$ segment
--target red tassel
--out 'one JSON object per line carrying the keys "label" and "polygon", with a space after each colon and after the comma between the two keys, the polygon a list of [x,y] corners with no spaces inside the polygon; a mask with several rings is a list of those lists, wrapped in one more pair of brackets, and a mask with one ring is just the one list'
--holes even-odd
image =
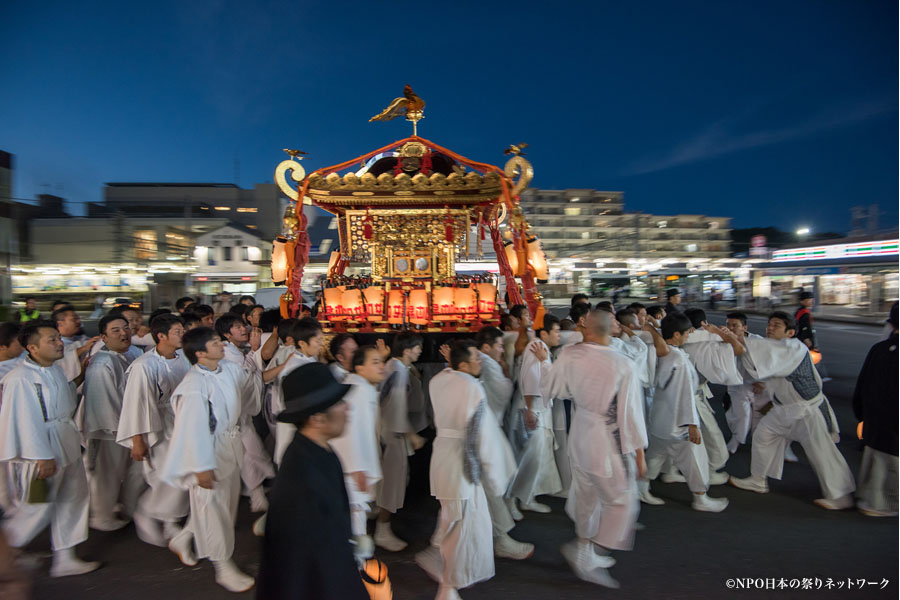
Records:
{"label": "red tassel", "polygon": [[364,217],[363,231],[363,235],[366,240],[371,240],[373,236],[373,229],[372,224],[373,220],[371,216],[367,212],[365,219]]}
{"label": "red tassel", "polygon": [[454,241],[453,220],[448,211],[448,213],[444,220],[445,224],[445,240],[451,243]]}
{"label": "red tassel", "polygon": [[480,238],[482,241],[486,239],[485,228],[484,223],[479,223]]}
{"label": "red tassel", "polygon": [[421,163],[420,172],[425,175],[429,175],[431,171],[432,167],[432,161],[431,152],[427,151],[422,158]]}

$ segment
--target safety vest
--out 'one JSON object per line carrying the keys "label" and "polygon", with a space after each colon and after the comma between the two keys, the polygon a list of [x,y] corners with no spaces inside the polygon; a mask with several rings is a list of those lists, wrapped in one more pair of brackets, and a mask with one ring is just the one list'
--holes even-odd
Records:
{"label": "safety vest", "polygon": [[19,320],[22,324],[31,320],[37,320],[40,316],[40,312],[36,309],[29,314],[24,307],[19,310]]}

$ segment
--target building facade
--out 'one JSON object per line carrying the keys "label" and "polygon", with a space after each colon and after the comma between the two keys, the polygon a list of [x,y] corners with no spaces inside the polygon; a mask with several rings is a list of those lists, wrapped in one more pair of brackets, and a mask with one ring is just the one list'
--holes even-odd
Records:
{"label": "building facade", "polygon": [[[274,184],[260,184],[246,190],[230,184],[110,183],[104,190],[104,202],[89,205],[85,217],[66,214],[62,197],[40,196],[39,206],[20,204],[27,243],[11,270],[13,294],[20,301],[24,295],[36,295],[40,306],[60,297],[83,307],[91,306],[98,296],[121,296],[143,300],[145,307],[172,305],[177,298],[186,294],[212,296],[224,290],[237,294],[271,286],[269,265],[272,239],[280,232],[287,200]],[[331,215],[310,206],[305,207],[313,244],[311,258],[322,258],[324,270],[333,240],[329,240]]]}
{"label": "building facade", "polygon": [[723,259],[730,257],[730,218],[698,215],[679,215],[661,216],[625,211],[623,192],[612,192],[584,189],[546,190],[530,188],[521,195],[521,205],[532,228],[540,236],[545,252],[549,258],[613,259],[637,259],[676,258],[682,261],[693,258]]}
{"label": "building facade", "polygon": [[637,297],[656,298],[665,287],[682,287],[689,296],[702,297],[714,292],[731,288],[731,272],[737,265],[730,257],[730,218],[699,215],[656,215],[626,211],[623,192],[582,189],[548,190],[531,188],[522,193],[521,205],[532,229],[540,238],[550,266],[550,291],[563,295],[580,290],[595,295],[603,295],[613,288],[621,288]]}

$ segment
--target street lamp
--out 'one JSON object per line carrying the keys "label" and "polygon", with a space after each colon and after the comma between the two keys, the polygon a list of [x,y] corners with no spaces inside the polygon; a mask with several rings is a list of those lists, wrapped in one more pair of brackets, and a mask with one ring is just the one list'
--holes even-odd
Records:
{"label": "street lamp", "polygon": [[796,231],[796,235],[801,237],[804,236],[808,235],[810,233],[810,229],[807,227],[803,227],[805,228],[801,228]]}

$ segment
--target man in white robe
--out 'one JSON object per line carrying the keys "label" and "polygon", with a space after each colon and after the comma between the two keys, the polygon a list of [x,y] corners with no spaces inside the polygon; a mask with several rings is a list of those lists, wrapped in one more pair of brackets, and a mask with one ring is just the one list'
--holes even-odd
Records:
{"label": "man in white robe", "polygon": [[[173,315],[163,315],[155,318],[151,324],[151,332],[157,345],[138,358],[128,367],[116,439],[118,443],[130,451],[132,460],[141,464],[144,478],[149,487],[140,497],[133,517],[138,537],[144,542],[164,547],[181,531],[178,522],[188,514],[188,493],[184,490],[161,481],[160,470],[166,460],[174,424],[174,409],[170,401],[172,394],[191,366],[181,349],[184,327],[180,319]],[[195,565],[192,550],[182,551],[182,560]]]}
{"label": "man in white robe", "polygon": [[384,380],[385,367],[380,352],[373,346],[364,346],[356,348],[349,363],[352,370],[341,382],[353,386],[343,398],[348,407],[348,421],[342,434],[328,442],[341,461],[350,508],[351,530],[356,544],[354,554],[361,559],[372,558],[374,549],[374,541],[367,534],[367,522],[366,515],[369,508],[369,502],[373,500],[375,487],[382,478],[380,454],[376,432],[379,415],[379,406],[377,386]]}
{"label": "man in white robe", "polygon": [[[272,366],[263,373],[263,383],[273,382],[271,396],[273,416],[277,416],[284,408],[284,401],[281,387],[281,383],[288,374],[302,365],[317,361],[323,347],[324,339],[321,326],[316,320],[307,317],[294,322],[287,337],[289,342],[293,342],[293,346],[287,346],[285,353],[278,351],[272,359],[273,363],[281,362]],[[292,441],[297,431],[296,427],[289,423],[277,422],[276,427],[276,440],[274,456],[275,465],[279,464],[285,451]]]}
{"label": "man in white robe", "polygon": [[[498,461],[511,476],[515,472],[516,462],[507,437],[500,426],[509,407],[514,386],[505,373],[506,369],[503,363],[503,333],[497,327],[487,326],[479,331],[476,341],[481,359],[482,366],[480,381],[485,391],[488,408],[495,418],[491,422],[485,421],[485,427],[494,430],[498,452]],[[506,486],[502,489],[495,489],[490,478],[483,482],[492,523],[494,542],[494,554],[498,557],[519,560],[529,558],[534,552],[533,544],[520,542],[512,538],[508,533],[515,527],[515,521],[523,518],[512,498],[505,498]]]}
{"label": "man in white robe", "polygon": [[342,333],[334,336],[329,344],[329,352],[335,361],[329,364],[329,366],[335,378],[338,382],[342,382],[346,376],[352,372],[352,362],[353,356],[358,347],[357,343],[351,334]]}
{"label": "man in white robe", "polygon": [[[731,432],[731,437],[728,442],[727,449],[732,454],[736,453],[739,446],[746,443],[751,430],[755,425],[753,418],[754,406],[761,404],[758,398],[761,394],[764,386],[759,382],[753,381],[744,367],[742,359],[736,359],[738,369],[743,381],[742,385],[727,385],[727,391],[731,401],[731,405],[726,411],[726,421]],[[739,338],[744,337],[762,338],[748,331],[747,318],[744,313],[736,311],[726,314],[726,328]]]}
{"label": "man in white robe", "polygon": [[[111,315],[119,315],[126,320],[129,329],[131,333],[130,344],[129,348],[123,352],[129,363],[129,364],[141,355],[147,347],[153,346],[152,337],[148,327],[143,325],[143,317],[141,312],[135,308],[127,307],[115,307],[106,314]],[[88,353],[93,357],[103,347],[102,340],[94,344]]]}
{"label": "man in white robe", "polygon": [[643,503],[659,505],[665,502],[649,493],[649,481],[657,477],[667,460],[682,472],[693,495],[692,508],[705,512],[720,512],[728,506],[727,498],[710,498],[706,493],[709,486],[709,463],[700,432],[700,418],[697,411],[696,402],[699,376],[687,353],[681,349],[692,329],[691,321],[681,313],[674,313],[663,319],[661,335],[667,343],[667,348],[658,350],[657,382],[649,423],[649,445],[646,456],[648,474],[638,482],[640,498]]}
{"label": "man in white robe", "polygon": [[510,408],[514,387],[513,383],[509,377],[504,358],[504,343],[503,332],[496,327],[486,326],[480,330],[476,342],[481,353],[482,363],[481,381],[485,389],[489,407],[494,414],[498,423],[503,423],[507,412]]}
{"label": "man in white robe", "polygon": [[27,353],[24,350],[18,340],[18,336],[21,330],[21,326],[16,323],[9,322],[0,324],[0,379],[20,363],[25,357]]}
{"label": "man in white robe", "polygon": [[[17,339],[21,329],[21,324],[12,322],[0,323],[0,380],[28,356]],[[10,501],[8,497],[9,479],[12,475],[9,469],[9,463],[2,463],[0,467],[0,507],[8,506]]]}
{"label": "man in white robe", "polygon": [[[643,309],[644,313],[644,319],[639,321],[640,330],[632,330],[628,332],[647,344],[646,382],[643,386],[644,412],[645,420],[649,419],[650,410],[653,400],[653,395],[655,388],[656,372],[656,368],[658,360],[657,353],[657,347],[661,339],[657,331],[650,322],[646,314],[646,309]],[[661,345],[665,345],[664,339]]]}
{"label": "man in white robe", "polygon": [[183,341],[185,354],[193,366],[172,394],[175,419],[169,450],[161,474],[162,481],[188,490],[190,499],[190,516],[184,528],[171,543],[177,547],[189,544],[191,537],[196,545],[198,558],[208,558],[214,563],[216,582],[231,592],[243,592],[253,587],[255,579],[239,570],[231,559],[234,548],[234,528],[241,483],[240,467],[243,453],[239,425],[242,409],[240,394],[249,376],[243,369],[224,359],[224,345],[214,330],[207,328],[198,328],[184,334]]}
{"label": "man in white robe", "polygon": [[552,416],[552,398],[543,396],[541,380],[550,367],[550,348],[560,344],[559,319],[549,314],[544,317],[543,327],[538,332],[540,339],[535,340],[534,345],[540,353],[540,359],[532,347],[523,354],[517,393],[513,407],[521,421],[517,427],[523,428],[528,437],[518,463],[517,471],[508,494],[519,501],[521,509],[544,513],[550,512],[550,507],[535,500],[537,495],[558,493],[563,489],[554,455],[555,445]]}
{"label": "man in white robe", "polygon": [[503,459],[496,444],[496,425],[492,411],[488,408],[484,389],[477,378],[481,370],[481,357],[473,341],[461,340],[453,343],[450,349],[450,368],[445,369],[433,377],[429,385],[437,433],[434,443],[430,468],[431,493],[442,505],[430,548],[416,555],[416,562],[439,583],[437,600],[459,599],[458,590],[494,576],[494,561],[489,510],[483,482],[490,479],[495,489],[502,489],[509,480],[510,473],[503,467]]}
{"label": "man in white robe", "polygon": [[768,492],[767,476],[781,480],[785,445],[795,440],[801,444],[821,486],[823,498],[814,501],[818,506],[831,510],[841,510],[854,507],[853,494],[855,483],[851,472],[830,434],[820,407],[825,398],[820,377],[812,362],[808,347],[793,337],[797,326],[791,315],[778,311],[770,316],[767,327],[767,339],[744,338],[747,350],[744,356],[744,366],[754,379],[765,381],[767,389],[772,395],[773,406],[760,421],[753,435],[750,478],[730,478],[735,487],[760,493]]}
{"label": "man in white robe", "polygon": [[573,399],[573,418],[569,441],[573,480],[566,506],[567,512],[576,524],[577,539],[563,546],[563,553],[578,577],[607,587],[618,588],[618,584],[605,570],[615,562],[608,556],[609,550],[631,550],[639,509],[636,479],[647,471],[644,456],[647,438],[642,411],[642,391],[634,364],[609,346],[612,316],[604,310],[595,309],[587,317],[583,332],[584,342],[563,348],[543,384],[545,394],[554,398],[569,397]]}
{"label": "man in white robe", "polygon": [[685,314],[691,320],[695,330],[689,334],[683,348],[697,369],[700,379],[700,384],[697,390],[696,404],[700,420],[700,431],[709,461],[710,485],[721,485],[728,482],[728,474],[722,471],[729,457],[723,434],[716,420],[714,411],[708,401],[713,395],[708,384],[739,385],[744,382],[737,368],[735,358],[744,353],[744,348],[739,339],[726,329],[710,326],[706,320],[705,311],[696,308],[686,310]]}
{"label": "man in white robe", "polygon": [[278,465],[279,460],[274,449],[277,432],[277,423],[274,412],[281,404],[281,393],[277,380],[277,373],[273,374],[270,371],[284,364],[294,352],[295,344],[289,333],[292,326],[297,320],[293,319],[282,319],[277,325],[271,339],[277,338],[277,346],[270,360],[261,369],[264,384],[263,409],[270,433],[271,441],[268,447],[272,448],[273,461]]}
{"label": "man in white robe", "polygon": [[76,405],[74,385],[69,382],[58,362],[64,355],[64,345],[57,330],[51,322],[34,320],[23,327],[18,340],[29,355],[0,381],[0,462],[5,463],[15,482],[11,506],[7,506],[2,526],[9,543],[13,548],[28,545],[45,527],[50,526],[53,561],[50,572],[52,577],[83,574],[96,570],[101,563],[82,561],[75,556],[74,547],[88,538],[89,491],[81,455],[80,437],[72,418]]}
{"label": "man in white robe", "polygon": [[139,463],[131,461],[129,450],[116,443],[126,380],[126,371],[131,362],[126,353],[130,346],[131,334],[127,320],[120,314],[111,314],[100,319],[98,327],[101,335],[100,350],[91,358],[85,373],[82,401],[76,414],[76,422],[79,426],[86,450],[84,458],[90,489],[90,528],[102,531],[112,531],[124,527],[129,521],[115,517],[115,507],[121,497],[124,515],[129,516],[134,513],[137,502],[145,486]]}
{"label": "man in white robe", "polygon": [[[572,403],[572,398],[553,396],[551,409],[553,434],[555,442],[554,451],[554,458],[560,478],[562,489],[553,496],[567,498],[572,484],[572,472],[569,455],[568,444],[568,425],[566,413],[566,402]],[[569,316],[575,326],[574,330],[560,332],[560,345],[551,350],[551,358],[555,359],[565,348],[583,341],[583,335],[591,308],[589,303],[583,302],[575,302],[570,309]]]}
{"label": "man in white robe", "polygon": [[401,332],[394,338],[392,350],[393,358],[387,362],[384,381],[380,391],[380,438],[383,449],[382,458],[382,470],[383,478],[377,494],[377,504],[379,508],[374,539],[375,545],[395,553],[405,548],[407,543],[394,534],[390,523],[391,515],[403,507],[408,479],[408,457],[424,446],[424,439],[418,434],[410,419],[411,405],[415,399],[422,397],[421,380],[410,373],[422,352],[422,338],[413,332]]}
{"label": "man in white robe", "polygon": [[274,477],[275,473],[272,460],[252,423],[252,418],[260,412],[264,382],[253,357],[245,357],[242,348],[249,342],[251,352],[259,351],[261,343],[261,331],[257,329],[252,337],[241,317],[229,313],[220,317],[216,322],[216,331],[224,342],[225,360],[244,370],[247,375],[244,388],[240,390],[242,406],[240,433],[244,451],[241,469],[241,478],[249,493],[251,510],[255,512],[264,512],[269,508],[263,485],[264,481]]}
{"label": "man in white robe", "polygon": [[71,305],[63,305],[52,313],[51,320],[55,322],[64,345],[64,355],[60,364],[69,381],[75,381],[83,374],[83,362],[88,356],[95,343],[99,340],[99,336],[88,338],[83,332],[79,315]]}

